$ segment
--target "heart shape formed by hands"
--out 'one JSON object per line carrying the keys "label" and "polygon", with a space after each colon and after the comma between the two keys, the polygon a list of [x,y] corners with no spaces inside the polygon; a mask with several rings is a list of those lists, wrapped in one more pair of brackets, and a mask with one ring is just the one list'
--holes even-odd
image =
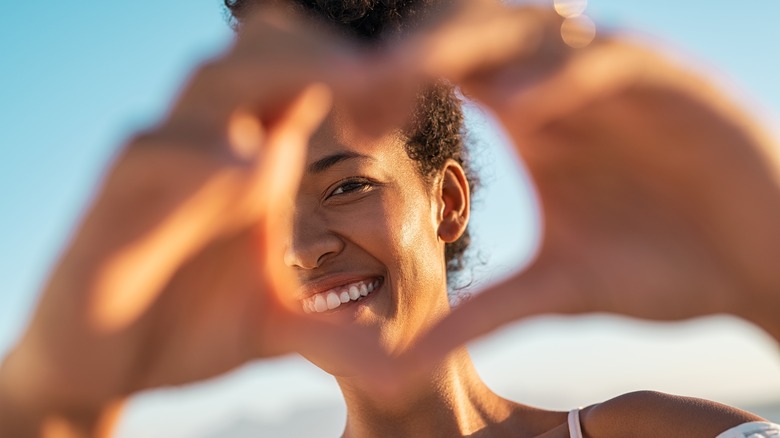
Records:
{"label": "heart shape formed by hands", "polygon": [[[775,314],[780,279],[774,266],[780,258],[780,187],[778,154],[744,110],[699,75],[643,46],[602,35],[585,48],[572,49],[561,38],[562,19],[554,12],[531,7],[512,7],[488,0],[471,0],[455,4],[443,19],[394,44],[383,53],[367,55],[285,10],[266,9],[244,24],[231,51],[198,70],[161,125],[132,141],[111,170],[100,194],[49,283],[28,332],[3,367],[0,389],[10,401],[37,411],[87,411],[138,390],[205,379],[254,359],[303,350],[371,368],[377,390],[390,394],[425,374],[450,351],[511,321],[535,315],[609,312],[660,320],[676,320],[727,311],[751,319],[780,338]],[[358,121],[370,134],[399,123],[421,81],[446,78],[493,112],[506,128],[535,185],[544,221],[541,245],[531,267],[467,301],[414,340],[405,353],[391,359],[366,333],[304,315],[290,291],[298,287],[281,260],[290,235],[291,198],[296,197],[309,138],[336,103],[366,109]]]}

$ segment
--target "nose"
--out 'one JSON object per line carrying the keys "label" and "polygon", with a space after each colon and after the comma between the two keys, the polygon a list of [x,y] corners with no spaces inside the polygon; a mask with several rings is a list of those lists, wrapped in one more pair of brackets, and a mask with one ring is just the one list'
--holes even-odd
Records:
{"label": "nose", "polygon": [[296,213],[293,224],[292,236],[283,256],[286,266],[303,269],[314,269],[320,267],[329,259],[339,254],[344,249],[344,242],[339,236],[328,229],[324,220],[316,215],[308,215]]}

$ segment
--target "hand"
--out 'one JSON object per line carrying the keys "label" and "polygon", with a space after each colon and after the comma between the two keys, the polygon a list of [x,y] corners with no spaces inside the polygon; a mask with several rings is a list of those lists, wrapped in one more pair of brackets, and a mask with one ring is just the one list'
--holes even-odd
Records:
{"label": "hand", "polygon": [[544,222],[541,243],[531,267],[458,307],[409,353],[413,364],[427,366],[456,346],[514,320],[545,313],[571,314],[609,312],[658,320],[676,320],[718,313],[732,313],[752,320],[780,339],[776,311],[780,306],[780,279],[776,267],[780,257],[780,158],[776,147],[744,110],[701,75],[648,48],[614,37],[599,37],[584,49],[571,49],[560,39],[561,18],[550,12],[529,8],[509,8],[486,0],[468,4],[445,23],[414,38],[408,45],[417,49],[396,55],[407,67],[429,76],[446,76],[462,85],[466,93],[489,107],[506,127],[536,186]]}
{"label": "hand", "polygon": [[[354,59],[343,44],[275,11],[266,11],[247,24],[230,52],[198,69],[161,125],[131,141],[116,159],[93,204],[46,285],[30,325],[0,370],[0,402],[29,416],[54,414],[88,419],[112,401],[143,389],[192,382],[223,373],[255,358],[271,356],[299,349],[302,345],[352,359],[356,366],[373,345],[355,334],[345,333],[307,318],[290,302],[297,288],[281,257],[287,236],[289,200],[295,197],[309,137],[331,108],[331,94],[355,86]],[[5,430],[14,418],[4,418],[0,423]],[[343,342],[327,342],[339,335]],[[19,428],[12,436],[24,436]]]}

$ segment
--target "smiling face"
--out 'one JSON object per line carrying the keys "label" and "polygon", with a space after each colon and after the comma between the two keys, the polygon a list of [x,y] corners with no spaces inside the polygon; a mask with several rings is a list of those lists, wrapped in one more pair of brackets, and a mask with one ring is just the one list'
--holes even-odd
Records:
{"label": "smiling face", "polygon": [[[400,350],[424,328],[449,310],[446,281],[445,244],[456,239],[463,231],[468,215],[468,187],[459,165],[452,162],[432,178],[422,176],[418,164],[407,155],[400,133],[369,139],[358,137],[347,121],[331,116],[311,141],[305,171],[295,203],[293,235],[285,255],[285,262],[296,271],[301,284],[299,298],[305,311],[341,324],[350,324],[372,331],[384,348],[391,353]],[[323,364],[315,357],[309,359],[329,371],[338,374],[342,364]]]}

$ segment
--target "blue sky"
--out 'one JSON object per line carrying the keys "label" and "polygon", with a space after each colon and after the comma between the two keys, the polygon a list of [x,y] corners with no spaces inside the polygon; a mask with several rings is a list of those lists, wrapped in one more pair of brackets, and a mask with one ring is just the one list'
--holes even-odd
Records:
{"label": "blue sky", "polygon": [[[196,64],[226,45],[231,35],[218,0],[137,0],[130,2],[10,2],[0,14],[0,280],[0,353],[6,350],[19,333],[48,270],[68,238],[105,166],[129,133],[153,122],[176,94],[178,86]],[[730,320],[716,319],[668,329],[608,318],[594,317],[573,321],[546,319],[520,324],[475,347],[475,356],[488,381],[519,400],[550,405],[591,402],[613,391],[623,391],[642,385],[743,402],[780,392],[780,362],[770,342],[752,328]],[[780,114],[780,59],[775,55],[780,38],[780,4],[777,0],[707,1],[590,0],[588,12],[603,27],[625,27],[652,34],[701,60],[701,67],[733,80],[763,112]],[[307,364],[287,359],[248,367],[223,380],[183,391],[152,394],[136,403],[127,430],[138,431],[165,418],[199,414],[213,422],[238,410],[252,417],[275,418],[280,405],[338,399],[333,384]],[[486,169],[485,186],[475,213],[475,231],[488,264],[476,268],[477,275],[496,276],[528,256],[536,237],[532,198],[522,177],[516,174],[489,122],[474,119],[471,126],[489,148],[477,157]],[[575,351],[580,363],[576,368],[549,365],[567,349]],[[756,358],[754,364],[740,368],[728,356],[734,354]],[[179,428],[161,436],[196,436]],[[273,393],[274,404],[254,392]],[[510,371],[524,370],[528,378],[515,378]]]}

